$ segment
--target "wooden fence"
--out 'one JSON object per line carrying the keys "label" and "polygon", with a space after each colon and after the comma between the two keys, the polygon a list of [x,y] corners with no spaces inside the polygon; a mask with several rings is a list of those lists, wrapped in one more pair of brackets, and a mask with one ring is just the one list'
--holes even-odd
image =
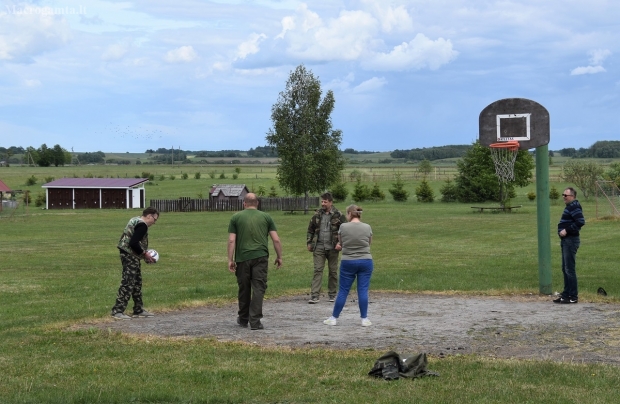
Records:
{"label": "wooden fence", "polygon": [[[150,206],[155,208],[160,212],[185,212],[208,211],[239,211],[243,210],[243,200],[239,199],[227,200],[193,199],[186,197],[180,197],[179,199],[173,200],[150,200]],[[304,210],[304,197],[284,197],[282,198],[259,198],[259,209],[265,211],[300,211]],[[314,210],[320,206],[319,197],[309,197],[309,211]]]}

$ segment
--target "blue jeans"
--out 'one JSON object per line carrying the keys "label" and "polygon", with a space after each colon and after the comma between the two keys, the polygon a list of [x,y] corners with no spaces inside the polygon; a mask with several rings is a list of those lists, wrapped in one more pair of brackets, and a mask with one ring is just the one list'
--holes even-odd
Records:
{"label": "blue jeans", "polygon": [[562,297],[567,298],[578,298],[578,288],[576,272],[576,254],[580,244],[580,237],[572,237],[567,237],[561,238],[562,264],[562,269],[564,281],[564,289],[562,293]]}
{"label": "blue jeans", "polygon": [[358,260],[341,260],[340,267],[340,272],[339,289],[337,297],[335,301],[332,317],[338,318],[346,302],[348,295],[353,283],[357,279],[357,285],[358,301],[361,318],[367,318],[368,302],[368,294],[373,268],[373,263],[372,259],[362,259]]}

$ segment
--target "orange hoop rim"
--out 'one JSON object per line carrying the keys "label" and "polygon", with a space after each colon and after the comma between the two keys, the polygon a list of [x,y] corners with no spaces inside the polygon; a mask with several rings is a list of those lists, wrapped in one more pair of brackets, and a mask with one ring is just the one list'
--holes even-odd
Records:
{"label": "orange hoop rim", "polygon": [[508,149],[512,151],[515,151],[519,149],[520,145],[518,141],[505,141],[507,142],[502,142],[494,143],[489,145],[490,148],[499,149]]}

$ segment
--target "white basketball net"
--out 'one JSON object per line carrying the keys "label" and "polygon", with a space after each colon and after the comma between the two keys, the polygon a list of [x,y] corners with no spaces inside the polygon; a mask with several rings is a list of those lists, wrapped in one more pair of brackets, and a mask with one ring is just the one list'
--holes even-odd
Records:
{"label": "white basketball net", "polygon": [[506,183],[514,180],[514,164],[519,150],[518,143],[515,142],[516,146],[514,144],[510,145],[506,144],[499,147],[490,147],[492,157],[495,167],[496,174],[500,182]]}

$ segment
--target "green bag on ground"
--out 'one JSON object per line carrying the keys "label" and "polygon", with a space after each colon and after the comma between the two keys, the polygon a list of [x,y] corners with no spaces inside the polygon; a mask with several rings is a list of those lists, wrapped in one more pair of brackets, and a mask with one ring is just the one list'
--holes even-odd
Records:
{"label": "green bag on ground", "polygon": [[373,367],[368,374],[371,376],[384,378],[386,380],[395,380],[401,377],[408,378],[416,378],[426,376],[439,376],[439,374],[427,369],[427,358],[425,353],[415,354],[406,354],[400,355],[393,351],[391,351],[378,358]]}

